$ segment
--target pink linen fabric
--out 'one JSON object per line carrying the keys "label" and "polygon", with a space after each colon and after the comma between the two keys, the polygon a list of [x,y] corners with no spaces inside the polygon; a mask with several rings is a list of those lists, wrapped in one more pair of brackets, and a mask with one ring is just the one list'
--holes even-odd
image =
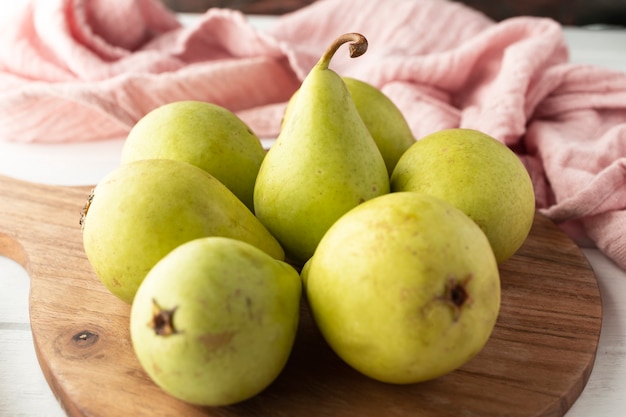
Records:
{"label": "pink linen fabric", "polygon": [[26,142],[54,142],[85,141],[124,137],[135,122],[150,110],[164,103],[184,99],[194,99],[210,101],[235,111],[287,100],[299,83],[284,54],[272,39],[254,30],[240,13],[224,9],[211,10],[192,26],[184,26],[157,0],[124,0],[113,2],[101,0],[34,0],[19,16],[15,24],[2,30],[0,37],[0,139]]}
{"label": "pink linen fabric", "polygon": [[341,74],[366,80],[382,89],[403,112],[417,138],[447,127],[475,128],[496,137],[516,152],[531,174],[540,211],[563,227],[580,245],[596,245],[620,266],[626,269],[626,73],[570,62],[561,27],[549,18],[518,17],[495,23],[475,10],[448,0],[323,0],[280,18],[265,32],[256,31],[239,12],[213,8],[185,27],[156,0],[33,0],[21,13],[13,26],[0,30],[0,139],[25,142],[63,142],[123,138],[135,122],[153,108],[171,101],[186,99],[207,100],[228,108],[240,115],[260,137],[276,137],[286,102],[329,43],[342,32],[360,32],[369,39],[369,52],[353,61],[341,48],[330,66]]}

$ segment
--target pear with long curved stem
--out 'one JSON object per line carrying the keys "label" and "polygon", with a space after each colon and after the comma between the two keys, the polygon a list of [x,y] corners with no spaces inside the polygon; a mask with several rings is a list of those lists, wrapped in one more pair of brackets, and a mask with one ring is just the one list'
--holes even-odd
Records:
{"label": "pear with long curved stem", "polygon": [[[416,140],[406,118],[393,101],[382,91],[373,85],[361,80],[344,76],[342,78],[352,97],[360,116],[368,129],[385,161],[390,177],[397,162],[404,153]],[[291,98],[285,110],[284,118],[288,117],[292,102],[296,100],[299,91],[296,91]]]}
{"label": "pear with long curved stem", "polygon": [[367,41],[362,34],[348,33],[337,38],[324,53],[304,80],[295,99],[290,105],[290,111],[283,122],[280,134],[261,165],[254,190],[254,206],[257,217],[281,243],[290,259],[298,263],[303,263],[311,257],[322,236],[335,221],[348,211],[364,201],[389,192],[389,181],[385,162],[370,133],[359,115],[354,102],[342,78],[334,71],[329,68],[330,61],[341,45],[350,43],[350,57],[358,57],[367,51]]}

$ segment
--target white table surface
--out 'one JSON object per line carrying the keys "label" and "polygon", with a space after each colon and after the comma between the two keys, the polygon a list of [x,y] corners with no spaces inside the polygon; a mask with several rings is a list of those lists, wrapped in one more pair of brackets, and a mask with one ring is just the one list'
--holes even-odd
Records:
{"label": "white table surface", "polygon": [[[23,268],[8,258],[0,256],[0,417],[65,417],[64,413],[49,388],[38,365],[33,346],[29,324],[28,307],[29,278]],[[596,249],[583,249],[596,273],[602,294],[604,313],[602,331],[596,361],[589,381],[580,397],[567,413],[565,417],[623,417],[626,413],[626,301],[626,273]],[[114,140],[84,144],[50,145],[27,145],[4,142],[0,137],[0,174],[42,183],[66,185],[94,184],[117,165],[123,140]],[[626,71],[626,29],[601,30],[586,28],[565,28],[565,34],[571,48],[571,61],[589,63]],[[0,18],[4,18],[24,1],[0,2]],[[256,18],[252,22],[262,27],[272,20],[264,18]],[[186,15],[185,20],[194,18]]]}

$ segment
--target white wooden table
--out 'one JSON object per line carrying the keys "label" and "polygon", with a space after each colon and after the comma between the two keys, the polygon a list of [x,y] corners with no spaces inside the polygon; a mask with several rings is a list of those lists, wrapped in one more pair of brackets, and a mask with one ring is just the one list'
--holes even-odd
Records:
{"label": "white wooden table", "polygon": [[[37,363],[30,332],[28,310],[29,279],[25,271],[12,260],[0,256],[0,417],[61,417],[66,416],[48,386]],[[597,275],[602,294],[604,310],[603,327],[596,362],[589,381],[582,394],[565,417],[624,417],[626,408],[626,296],[626,271],[619,268],[594,248],[583,251],[590,261]],[[11,144],[0,140],[0,174],[43,183],[66,185],[95,184],[118,164],[122,141],[114,140],[95,143],[46,146]],[[572,51],[571,59],[575,62],[584,62],[626,71],[626,29],[600,30],[566,28],[565,32]],[[6,17],[9,10],[17,7],[23,1],[0,2],[0,17]],[[267,18],[255,18],[252,23],[262,26],[270,22]],[[188,20],[194,17],[184,16]]]}

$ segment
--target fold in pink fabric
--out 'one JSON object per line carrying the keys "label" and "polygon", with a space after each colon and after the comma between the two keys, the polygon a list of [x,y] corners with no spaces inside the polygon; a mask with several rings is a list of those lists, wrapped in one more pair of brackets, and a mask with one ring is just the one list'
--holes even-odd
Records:
{"label": "fold in pink fabric", "polygon": [[101,0],[46,0],[30,2],[12,26],[0,32],[0,139],[24,142],[64,142],[124,138],[136,121],[153,108],[175,100],[195,99],[213,102],[238,113],[260,137],[276,137],[285,103],[331,41],[341,33],[357,31],[369,38],[369,52],[354,61],[341,49],[330,66],[340,74],[368,81],[386,93],[404,113],[417,139],[443,128],[462,127],[478,129],[497,138],[514,150],[525,164],[533,179],[539,211],[560,225],[581,245],[595,245],[622,267],[626,269],[626,73],[570,62],[561,26],[548,18],[518,17],[496,23],[469,7],[446,0],[388,0],[384,2],[356,0],[321,0],[305,8],[281,17],[264,33],[253,28],[241,13],[224,9],[212,9],[185,26],[156,0],[121,0],[114,3]]}

